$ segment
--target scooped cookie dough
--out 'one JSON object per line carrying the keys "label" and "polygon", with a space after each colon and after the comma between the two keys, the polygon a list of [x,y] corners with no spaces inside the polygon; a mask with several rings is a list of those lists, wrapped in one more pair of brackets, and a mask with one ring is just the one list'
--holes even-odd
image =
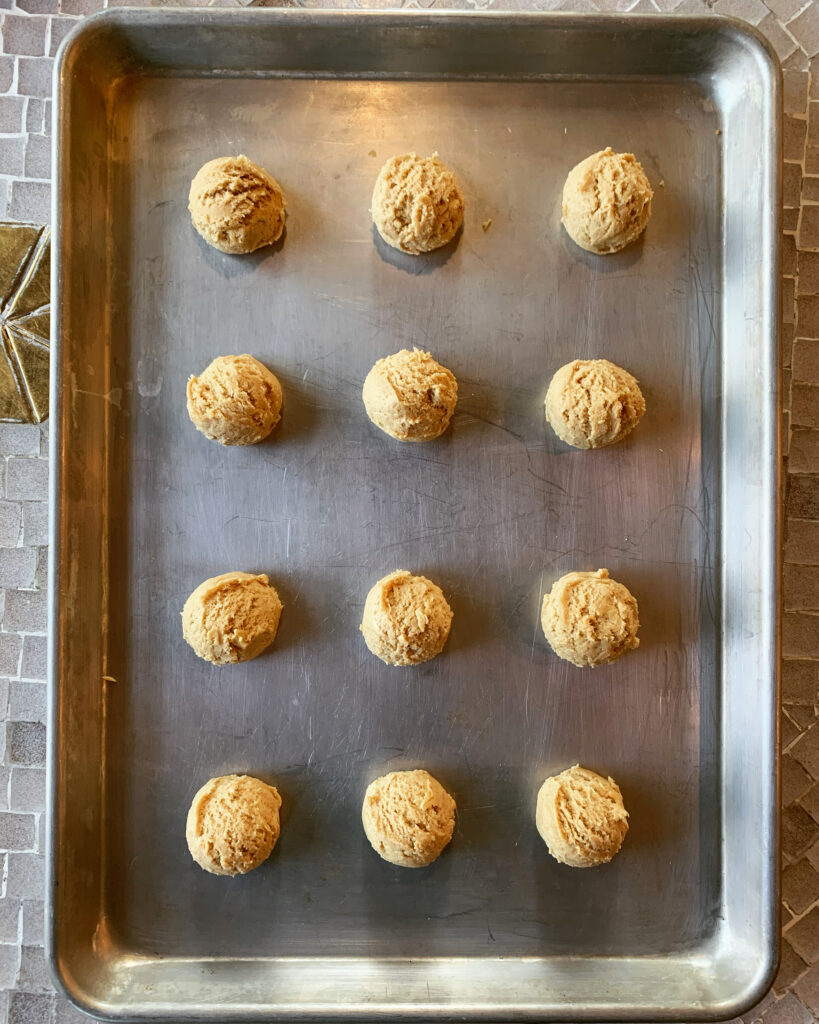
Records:
{"label": "scooped cookie dough", "polygon": [[220,251],[230,254],[246,254],[275,242],[281,237],[285,222],[285,199],[279,183],[265,171],[243,155],[217,158],[203,165],[192,180],[189,195],[189,209],[194,227],[206,242]]}
{"label": "scooped cookie dough", "polygon": [[458,389],[457,381],[451,371],[437,362],[429,353],[416,348],[411,351],[405,348],[392,355],[378,360],[365,378],[362,395],[367,414],[374,424],[397,440],[421,442],[436,439],[447,429],[457,403]]}
{"label": "scooped cookie dough", "polygon": [[234,875],[247,873],[260,865],[269,856],[279,837],[281,799],[276,788],[250,776],[228,775],[211,779],[194,796],[186,821],[186,839],[192,857],[206,871],[219,875]]}
{"label": "scooped cookie dough", "polygon": [[454,829],[456,805],[454,800],[434,777],[421,768],[416,770],[393,772],[375,780],[367,788],[362,809],[362,821],[365,833],[374,850],[385,860],[397,866],[413,868],[424,867],[436,859],[451,839]]}
{"label": "scooped cookie dough", "polygon": [[625,438],[639,422],[645,411],[645,402],[637,380],[627,371],[605,359],[575,360],[561,367],[553,376],[545,400],[546,417],[556,434],[566,443],[581,449],[599,448],[613,444]]}
{"label": "scooped cookie dough", "polygon": [[184,638],[200,658],[217,665],[248,661],[256,657],[275,640],[282,610],[282,604],[275,589],[270,585],[266,574],[255,575],[234,570],[206,580],[193,591],[185,603],[182,613]]}
{"label": "scooped cookie dough", "polygon": [[424,576],[413,576],[407,571],[399,570],[386,575],[372,587],[366,598],[361,629],[366,644],[370,651],[389,666],[417,665],[433,658],[441,652],[449,635],[453,614],[440,588]]}
{"label": "scooped cookie dough", "polygon": [[571,572],[558,579],[543,600],[541,616],[542,627],[547,641],[558,656],[579,667],[594,667],[615,661],[627,652],[640,646],[637,634],[639,623],[637,602],[625,586],[610,578],[607,569],[600,569],[595,572]]}
{"label": "scooped cookie dough", "polygon": [[610,861],[620,849],[628,829],[628,817],[619,788],[613,779],[603,777],[589,770],[576,765],[555,776],[547,778],[540,790],[537,798],[536,825],[552,856],[561,863],[574,867],[593,867]]}
{"label": "scooped cookie dough", "polygon": [[455,235],[463,222],[464,202],[453,172],[439,160],[437,152],[425,159],[411,153],[390,158],[379,171],[372,198],[372,216],[377,230],[387,244],[404,252],[416,255],[434,250],[448,243]]}
{"label": "scooped cookie dough", "polygon": [[650,217],[653,192],[641,165],[631,153],[614,153],[610,147],[589,156],[570,171],[563,188],[562,222],[571,238],[583,249],[599,254],[615,253],[638,238],[645,228]]}
{"label": "scooped cookie dough", "polygon": [[254,444],[266,438],[279,422],[282,403],[282,389],[276,376],[250,354],[219,356],[211,362],[200,377],[190,376],[187,386],[187,409],[191,420],[198,430],[210,439],[227,446],[240,446]]}

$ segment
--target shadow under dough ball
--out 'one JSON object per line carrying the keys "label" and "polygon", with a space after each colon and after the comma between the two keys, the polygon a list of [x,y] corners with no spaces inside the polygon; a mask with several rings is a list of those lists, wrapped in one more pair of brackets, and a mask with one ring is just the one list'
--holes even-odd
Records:
{"label": "shadow under dough ball", "polygon": [[233,157],[219,157],[203,165],[192,180],[189,193],[189,209],[194,227],[203,239],[213,247],[227,254],[246,254],[276,242],[281,237],[285,222],[285,199],[279,183],[269,174],[244,155]]}
{"label": "shadow under dough ball", "polygon": [[372,587],[367,596],[360,628],[368,649],[382,661],[391,666],[407,666],[420,664],[437,656],[442,650],[449,636],[453,613],[440,588],[426,577],[413,575],[403,569],[386,575]]}
{"label": "shadow under dough ball", "polygon": [[221,665],[249,661],[263,652],[275,640],[282,611],[282,604],[276,591],[270,584],[266,574],[255,575],[234,570],[206,580],[193,591],[185,603],[182,613],[184,638],[198,656],[211,663]]}
{"label": "shadow under dough ball", "polygon": [[423,158],[414,153],[391,157],[381,168],[374,187],[371,213],[378,232],[387,244],[406,253],[417,255],[435,250],[449,243],[462,225],[464,213],[464,201],[453,172],[438,159],[438,154]]}
{"label": "shadow under dough ball", "polygon": [[593,867],[610,861],[620,849],[628,829],[628,814],[625,809],[619,788],[612,778],[605,778],[590,770],[575,765],[559,774],[546,779],[538,794],[536,812],[536,825],[552,856],[561,863],[574,867]]}
{"label": "shadow under dough ball", "polygon": [[438,438],[448,427],[457,403],[458,389],[457,380],[450,370],[440,364],[428,353],[416,348],[411,351],[405,349],[377,361],[366,376],[362,391],[364,406],[371,421],[387,434],[400,441],[422,442]]}
{"label": "shadow under dough ball", "polygon": [[257,867],[267,859],[279,838],[281,798],[276,788],[250,776],[228,775],[209,780],[194,796],[186,821],[186,840],[193,859],[205,870],[213,874],[230,876],[247,873]]}
{"label": "shadow under dough ball", "polygon": [[400,867],[416,868],[426,866],[435,860],[450,841],[454,830],[456,805],[454,800],[438,781],[422,768],[410,771],[393,772],[375,780],[367,787],[362,809],[362,821],[365,833],[374,850],[385,860]]}
{"label": "shadow under dough ball", "polygon": [[556,581],[542,603],[541,622],[545,637],[556,654],[578,667],[593,667],[612,662],[639,645],[637,634],[639,623],[637,602],[625,586],[610,578],[607,569],[600,569],[595,572],[570,572]]}
{"label": "shadow under dough ball", "polygon": [[638,238],[645,228],[650,217],[653,192],[641,165],[631,153],[614,153],[610,147],[589,156],[575,166],[568,175],[563,189],[562,222],[571,238],[583,249],[598,254],[609,254],[617,252]]}
{"label": "shadow under dough ball", "polygon": [[196,429],[208,438],[226,446],[243,446],[257,443],[266,438],[281,420],[282,388],[275,375],[250,354],[222,356],[215,358],[199,377],[190,376],[187,386],[187,412]]}
{"label": "shadow under dough ball", "polygon": [[580,449],[591,449],[605,447],[621,441],[637,426],[645,411],[645,402],[637,380],[627,371],[605,359],[575,360],[557,370],[550,383],[545,400],[546,418],[555,433],[566,443]]}

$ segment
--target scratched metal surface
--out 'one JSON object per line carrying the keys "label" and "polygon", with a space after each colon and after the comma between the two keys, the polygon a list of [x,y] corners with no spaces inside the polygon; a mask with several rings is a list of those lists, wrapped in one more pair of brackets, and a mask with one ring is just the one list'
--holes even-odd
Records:
{"label": "scratched metal surface", "polygon": [[[720,707],[721,207],[722,144],[718,109],[697,80],[405,81],[147,74],[125,79],[109,107],[108,249],[110,362],[90,393],[106,397],[109,514],[104,544],[114,609],[107,622],[102,845],[102,910],[94,940],[148,961],[324,956],[398,958],[682,955],[708,946],[725,897],[721,857]],[[226,881],[198,870],[186,850],[183,821],[192,795],[210,776],[243,771],[275,782],[284,799],[281,840],[267,864],[245,877]],[[281,244],[243,259],[218,254],[194,234],[186,207],[189,180],[205,159],[244,151],[278,178],[287,197],[287,232]],[[390,251],[374,234],[368,210],[374,177],[388,155],[438,150],[460,179],[467,204],[463,232],[445,251],[415,259]],[[602,259],[577,250],[559,226],[564,175],[579,159],[608,144],[638,155],[655,189],[654,213],[643,239],[620,254]],[[611,666],[579,671],[550,652],[538,624],[541,596],[564,571],[606,566],[639,602],[641,647]],[[285,605],[278,637],[270,652],[246,665],[216,668],[198,660],[182,639],[179,613],[189,592],[206,577],[234,568],[268,572]],[[632,818],[622,854],[599,871],[573,871],[551,860],[534,827],[535,796],[544,777],[577,762],[616,778]],[[368,781],[387,770],[419,766],[429,768],[455,796],[459,814],[452,844],[426,871],[404,872],[379,860],[362,835],[359,807]],[[594,453],[569,450],[547,428],[542,403],[551,373],[574,357],[606,357],[628,368],[641,382],[648,409],[639,428],[624,444]],[[225,450],[194,431],[185,410],[185,381],[218,354],[248,351],[265,362],[283,382],[283,421],[265,444]],[[429,445],[400,445],[369,424],[359,393],[376,358],[414,344],[431,350],[459,379],[459,404],[449,433]],[[417,669],[388,668],[368,653],[358,630],[365,594],[376,578],[398,567],[426,574],[441,584],[455,615],[443,656]],[[116,1016],[113,997],[95,1009]]]}

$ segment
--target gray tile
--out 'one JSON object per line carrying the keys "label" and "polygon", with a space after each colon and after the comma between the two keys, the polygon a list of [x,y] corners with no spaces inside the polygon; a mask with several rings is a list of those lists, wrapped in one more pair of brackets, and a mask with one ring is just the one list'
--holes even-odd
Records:
{"label": "gray tile", "polygon": [[87,15],[103,8],[104,5],[103,0],[60,0],[59,5],[60,14],[71,15]]}
{"label": "gray tile", "polygon": [[8,794],[10,775],[11,770],[8,766],[0,765],[0,810],[9,810],[8,799]]}
{"label": "gray tile", "polygon": [[0,548],[0,588],[29,588],[33,586],[37,564],[37,556],[36,549],[30,548]]}
{"label": "gray tile", "polygon": [[804,0],[766,0],[766,5],[777,18],[781,22],[785,22],[799,12],[804,5]]}
{"label": "gray tile", "polygon": [[43,119],[43,132],[46,136],[51,137],[52,100],[51,99],[45,100]]}
{"label": "gray tile", "polygon": [[[28,502],[22,508],[23,544],[33,546],[41,546],[48,543],[48,506],[46,502]],[[0,504],[0,537],[2,537],[2,513]]]}
{"label": "gray tile", "polygon": [[47,639],[43,636],[26,636],[23,640],[22,662],[20,670],[20,674],[23,679],[45,681],[47,673]]}
{"label": "gray tile", "polygon": [[8,898],[0,899],[0,943],[18,943],[20,934],[21,901]]}
{"label": "gray tile", "polygon": [[40,723],[45,723],[46,719],[47,688],[45,683],[39,682],[31,682],[11,681],[9,685],[9,696],[8,719],[12,721],[24,721]]}
{"label": "gray tile", "polygon": [[15,677],[19,676],[20,658],[23,645],[23,641],[21,637],[15,634],[5,633],[0,633],[0,676]]}
{"label": "gray tile", "polygon": [[16,547],[20,539],[23,515],[21,505],[16,502],[0,501],[0,547]]}
{"label": "gray tile", "polygon": [[0,426],[0,456],[40,455],[40,426],[29,424],[3,423]]}
{"label": "gray tile", "polygon": [[0,989],[9,989],[14,986],[17,973],[20,956],[18,946],[9,944],[0,945]]}
{"label": "gray tile", "polygon": [[44,117],[45,101],[34,97],[27,98],[25,121],[26,131],[36,133],[42,133],[44,130]]}
{"label": "gray tile", "polygon": [[24,97],[18,96],[0,96],[0,134],[15,134],[21,132],[23,128]]}
{"label": "gray tile", "polygon": [[26,633],[44,633],[47,625],[47,608],[45,592],[38,591],[14,590],[6,592],[5,604],[4,627],[9,631],[18,631]]}
{"label": "gray tile", "polygon": [[45,590],[48,583],[48,549],[45,547],[40,547],[36,549],[37,555],[37,565],[35,575],[35,588]]}
{"label": "gray tile", "polygon": [[768,1008],[762,1016],[763,1024],[812,1024],[812,1015],[793,994],[789,993]]}
{"label": "gray tile", "polygon": [[0,175],[19,176],[23,174],[24,160],[25,140],[23,136],[0,137]]}
{"label": "gray tile", "polygon": [[25,151],[25,175],[30,178],[50,179],[51,175],[51,139],[43,135],[32,134],[28,138]]}
{"label": "gray tile", "polygon": [[42,946],[33,946],[23,945],[20,951],[20,964],[17,985],[18,990],[36,992],[51,991],[51,985]]}
{"label": "gray tile", "polygon": [[17,91],[21,95],[45,98],[51,97],[52,85],[53,59],[49,57],[20,57],[18,63],[18,78]]}
{"label": "gray tile", "polygon": [[25,853],[9,852],[8,860],[7,895],[24,900],[31,899],[41,899],[44,891],[44,860],[42,856],[31,853]]}
{"label": "gray tile", "polygon": [[[788,32],[786,32],[772,14],[769,14],[757,25],[774,48],[780,60],[783,61],[797,48],[797,44]],[[807,49],[802,45],[802,49]]]}
{"label": "gray tile", "polygon": [[44,902],[40,900],[27,900],[22,903],[22,940],[25,945],[34,946],[42,946],[44,942]]}
{"label": "gray tile", "polygon": [[819,464],[819,430],[799,427],[795,427],[792,432],[790,442],[788,456],[788,471],[792,474],[808,473],[815,472]]}
{"label": "gray tile", "polygon": [[785,538],[785,561],[794,564],[819,565],[819,521],[789,519],[786,523]]}
{"label": "gray tile", "polygon": [[40,766],[45,764],[46,754],[46,729],[42,723],[13,721],[6,724],[7,737],[6,741],[8,761],[13,765]]}
{"label": "gray tile", "polygon": [[[51,19],[49,46],[49,52],[51,56],[55,55],[62,41],[65,37],[77,24],[77,20],[73,18],[63,17]],[[53,2],[56,7],[57,0],[48,0],[48,2]]]}
{"label": "gray tile", "polygon": [[10,56],[0,56],[0,94],[9,92],[12,86],[14,75],[14,59]]}
{"label": "gray tile", "polygon": [[58,11],[58,0],[16,0],[16,6],[21,10],[31,13],[50,15],[56,15]]}
{"label": "gray tile", "polygon": [[46,458],[48,454],[49,440],[49,425],[50,421],[46,419],[39,425],[39,429],[41,438],[41,454]]}
{"label": "gray tile", "polygon": [[35,846],[36,836],[35,818],[33,814],[20,814],[8,812],[0,812],[0,849],[9,850],[33,850]]}
{"label": "gray tile", "polygon": [[[11,189],[9,207],[9,216],[16,220],[29,221],[44,224],[49,224],[51,219],[51,189],[49,183],[20,180],[11,181]],[[2,119],[2,97],[0,97],[0,119]]]}
{"label": "gray tile", "polygon": [[55,1007],[55,1011],[54,1024],[89,1024],[89,1018],[74,1007],[67,999],[57,996]]}
{"label": "gray tile", "polygon": [[815,4],[809,4],[801,13],[788,23],[787,27],[788,31],[797,41],[805,52],[811,57],[819,53],[819,7]]}
{"label": "gray tile", "polygon": [[44,17],[24,15],[8,14],[3,18],[2,33],[3,52],[18,55],[40,56],[46,54],[46,35],[48,20]]}
{"label": "gray tile", "polygon": [[716,0],[713,7],[715,13],[726,16],[736,17],[755,25],[759,24],[768,13],[768,9],[762,0]]}
{"label": "gray tile", "polygon": [[36,501],[48,501],[48,463],[46,459],[38,458],[9,458],[6,471],[6,498],[13,500]]}
{"label": "gray tile", "polygon": [[18,992],[10,992],[8,1015],[8,1024],[49,1024],[52,1019],[54,1006],[54,994],[45,994]]}
{"label": "gray tile", "polygon": [[46,776],[45,770],[41,768],[30,768],[14,766],[11,770],[10,779],[10,794],[9,803],[12,810],[21,811],[41,812],[45,810]]}

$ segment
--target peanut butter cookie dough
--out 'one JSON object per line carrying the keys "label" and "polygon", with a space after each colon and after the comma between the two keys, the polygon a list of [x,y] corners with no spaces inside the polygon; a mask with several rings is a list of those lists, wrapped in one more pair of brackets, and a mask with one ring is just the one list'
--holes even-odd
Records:
{"label": "peanut butter cookie dough", "polygon": [[375,780],[367,788],[362,809],[362,821],[365,833],[374,850],[385,860],[397,866],[415,868],[426,866],[436,859],[451,839],[454,829],[456,805],[454,800],[434,777],[422,769],[394,772]]}
{"label": "peanut butter cookie dough", "polygon": [[547,641],[558,656],[579,667],[594,667],[615,661],[627,652],[639,646],[637,634],[639,623],[637,602],[625,586],[610,578],[607,569],[600,569],[595,572],[571,572],[558,579],[543,600],[541,616],[542,627]]}
{"label": "peanut butter cookie dough", "polygon": [[455,177],[451,170],[439,160],[437,152],[425,159],[411,153],[393,157],[384,164],[376,180],[372,198],[372,216],[377,230],[386,243],[392,247],[413,255],[429,252],[447,244],[455,235],[463,222],[464,202]]}
{"label": "peanut butter cookie dough", "polygon": [[367,375],[363,386],[362,397],[368,416],[375,425],[397,440],[421,442],[435,439],[447,430],[457,402],[458,388],[456,379],[450,370],[438,363],[429,353],[416,349],[405,349],[377,361]]}
{"label": "peanut butter cookie dough", "polygon": [[282,389],[275,375],[250,354],[220,356],[213,360],[199,377],[190,376],[187,386],[187,411],[192,422],[203,435],[226,446],[243,446],[257,443],[267,437],[279,422],[282,403]]}
{"label": "peanut butter cookie dough", "polygon": [[186,837],[189,850],[194,860],[205,870],[214,874],[232,876],[249,872],[260,865],[269,856],[279,837],[281,799],[276,788],[250,776],[229,775],[211,779],[195,795],[187,816]]}
{"label": "peanut butter cookie dough", "polygon": [[610,861],[620,849],[628,829],[628,817],[619,788],[613,779],[603,777],[590,770],[575,765],[558,775],[546,779],[538,794],[536,813],[536,825],[552,856],[561,863],[574,867],[593,867]]}
{"label": "peanut butter cookie dough", "polygon": [[598,254],[608,254],[617,252],[638,238],[645,228],[650,217],[653,192],[641,165],[631,153],[614,153],[610,147],[589,156],[570,171],[563,188],[562,222],[571,238],[583,249]]}
{"label": "peanut butter cookie dough", "polygon": [[617,443],[627,436],[639,422],[645,411],[645,402],[637,380],[627,371],[605,359],[575,360],[561,367],[553,376],[545,400],[546,417],[556,434],[566,443],[581,449],[599,448]]}
{"label": "peanut butter cookie dough", "polygon": [[372,587],[367,596],[360,628],[367,646],[371,652],[388,665],[395,666],[417,665],[433,658],[441,652],[449,635],[453,614],[440,588],[424,576],[413,576],[408,571],[400,570],[386,575]]}
{"label": "peanut butter cookie dough", "polygon": [[195,229],[208,244],[226,254],[246,254],[277,241],[282,235],[285,222],[285,199],[279,183],[269,174],[243,155],[217,158],[203,165],[192,180],[189,195],[189,209]]}
{"label": "peanut butter cookie dough", "polygon": [[275,589],[270,585],[266,574],[255,575],[234,570],[206,580],[193,591],[185,603],[182,613],[184,638],[199,657],[216,665],[222,665],[247,661],[256,657],[275,640],[282,610],[282,604]]}

